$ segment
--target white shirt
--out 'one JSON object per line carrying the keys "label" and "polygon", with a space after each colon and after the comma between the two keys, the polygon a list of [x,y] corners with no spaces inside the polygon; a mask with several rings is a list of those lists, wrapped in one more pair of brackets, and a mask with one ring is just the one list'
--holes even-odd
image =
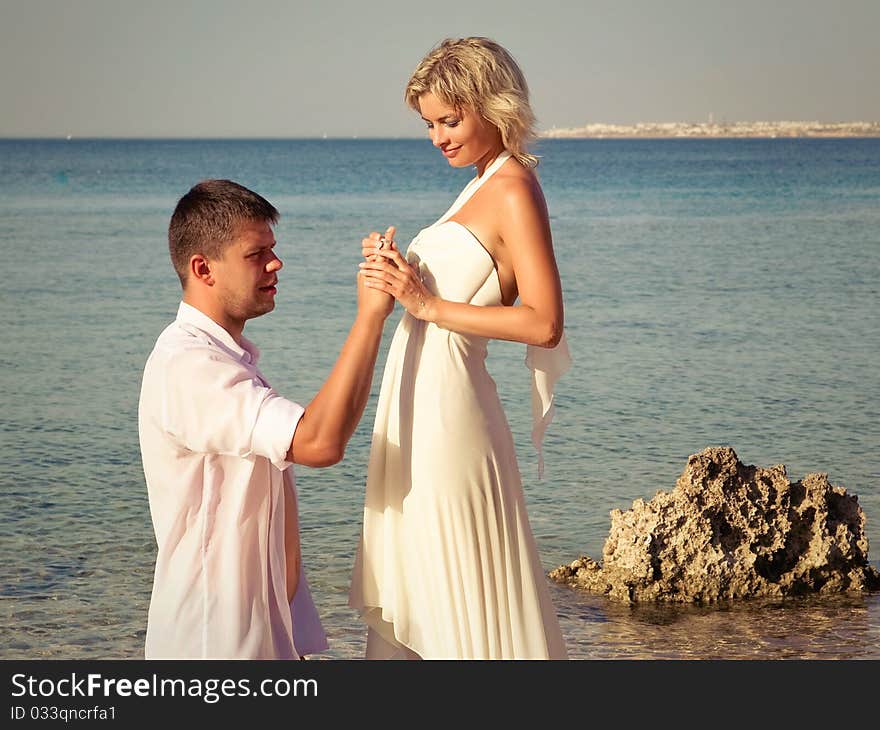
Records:
{"label": "white shirt", "polygon": [[152,520],[158,547],[146,636],[145,658],[217,658],[290,659],[327,649],[327,642],[302,569],[293,602],[287,603],[284,492],[288,488],[296,499],[293,468],[285,458],[304,408],[276,394],[256,367],[260,351],[243,337],[240,347],[226,330],[194,307],[181,302],[176,320],[161,333],[145,366],[139,405],[139,436]]}

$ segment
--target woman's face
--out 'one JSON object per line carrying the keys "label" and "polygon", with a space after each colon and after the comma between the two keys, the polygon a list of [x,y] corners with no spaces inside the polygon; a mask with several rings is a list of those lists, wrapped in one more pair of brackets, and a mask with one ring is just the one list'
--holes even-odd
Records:
{"label": "woman's face", "polygon": [[421,115],[427,126],[432,143],[439,148],[451,166],[460,167],[475,165],[482,169],[481,162],[489,161],[503,149],[500,132],[496,127],[469,109],[456,110],[440,101],[436,96],[428,92],[419,97],[419,107]]}

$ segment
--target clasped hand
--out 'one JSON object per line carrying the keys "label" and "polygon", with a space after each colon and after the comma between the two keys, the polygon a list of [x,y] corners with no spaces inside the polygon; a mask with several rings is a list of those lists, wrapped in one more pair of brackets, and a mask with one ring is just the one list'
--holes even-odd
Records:
{"label": "clasped hand", "polygon": [[[410,314],[419,319],[428,319],[431,306],[437,297],[426,288],[417,268],[406,261],[397,248],[393,238],[396,227],[392,226],[386,230],[385,237],[374,231],[367,237],[362,239],[362,253],[365,259],[359,266],[366,286],[386,292],[400,302]],[[380,248],[380,244],[383,237],[387,243]]]}

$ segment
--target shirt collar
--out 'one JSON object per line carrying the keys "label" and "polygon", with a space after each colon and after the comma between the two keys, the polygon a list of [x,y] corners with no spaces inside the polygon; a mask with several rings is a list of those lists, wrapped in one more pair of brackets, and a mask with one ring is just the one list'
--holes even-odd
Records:
{"label": "shirt collar", "polygon": [[234,339],[229,332],[204,313],[186,302],[181,301],[177,312],[177,321],[192,325],[214,339],[218,340],[222,345],[241,361],[255,365],[259,358],[260,353],[258,348],[252,342],[242,335],[240,346]]}

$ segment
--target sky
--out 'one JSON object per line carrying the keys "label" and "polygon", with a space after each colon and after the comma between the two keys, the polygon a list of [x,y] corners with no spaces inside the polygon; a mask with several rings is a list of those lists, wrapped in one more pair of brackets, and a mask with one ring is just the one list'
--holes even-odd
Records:
{"label": "sky", "polygon": [[733,121],[880,121],[880,0],[508,0],[504,2],[471,0],[373,0],[308,2],[297,0],[0,0],[0,137],[417,137],[424,134],[424,124],[403,102],[404,86],[420,58],[444,38],[483,35],[500,42],[517,59],[528,81],[539,130],[602,123]]}

